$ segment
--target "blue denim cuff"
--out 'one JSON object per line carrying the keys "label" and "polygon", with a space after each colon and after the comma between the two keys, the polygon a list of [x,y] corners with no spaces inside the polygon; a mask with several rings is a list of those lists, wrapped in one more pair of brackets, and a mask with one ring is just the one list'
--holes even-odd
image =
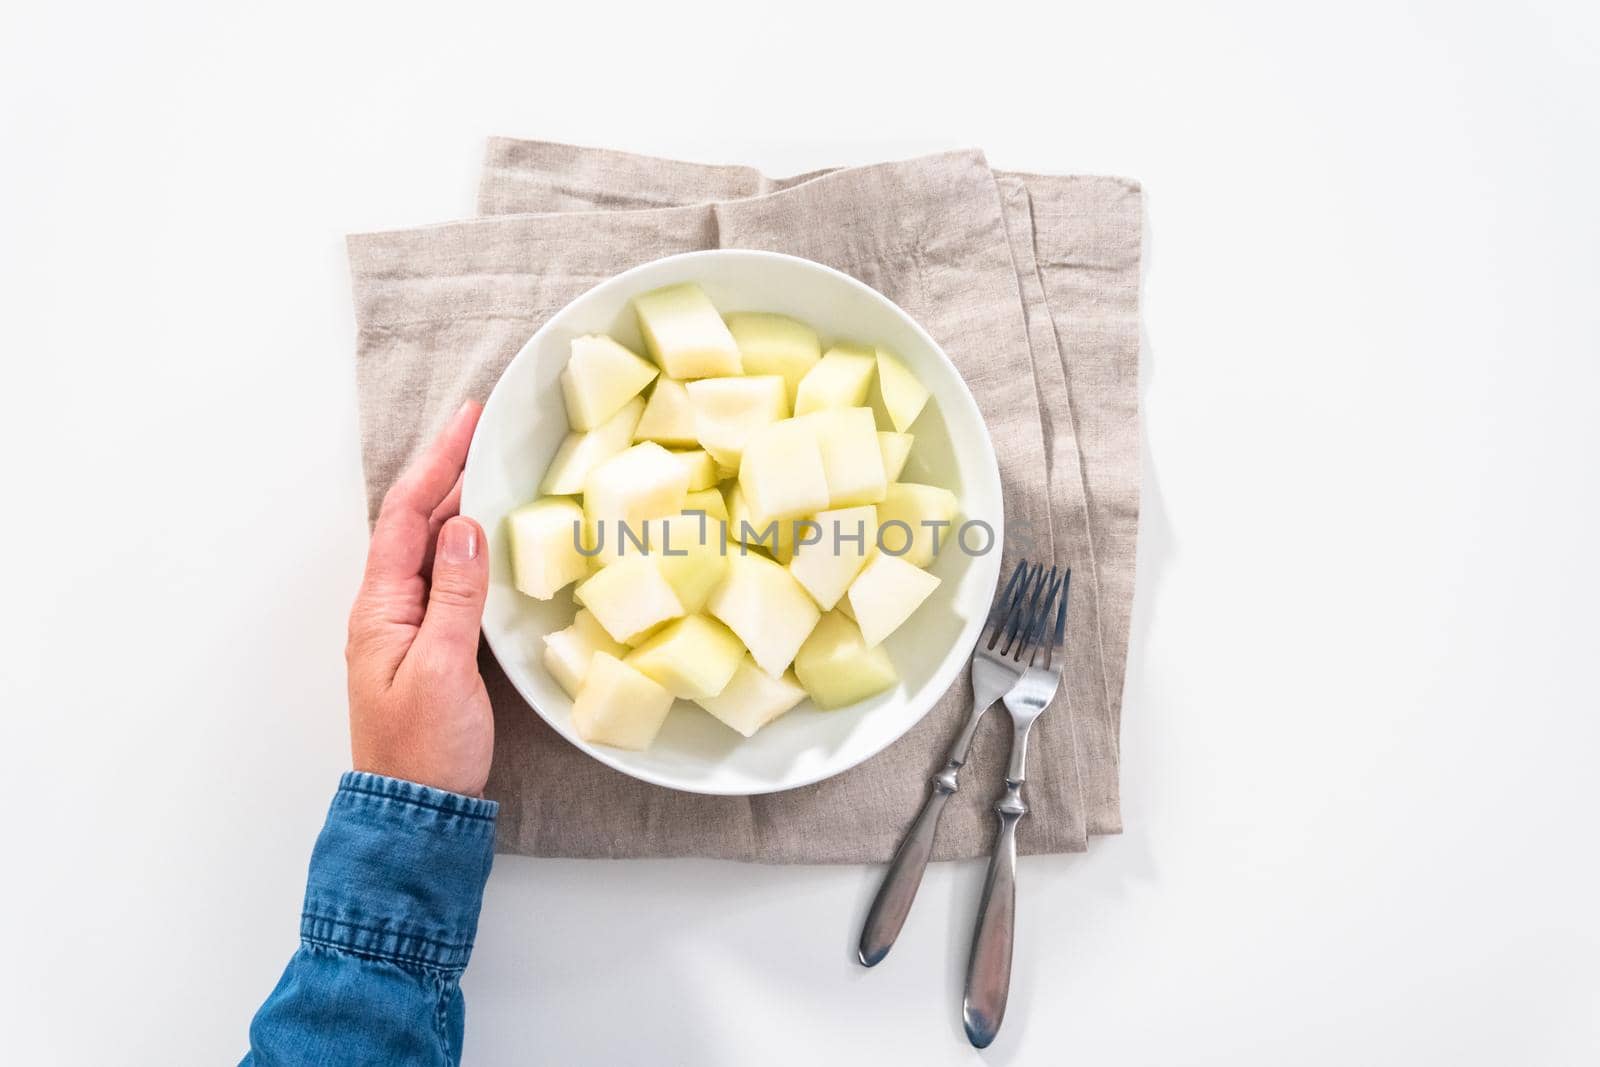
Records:
{"label": "blue denim cuff", "polygon": [[492,862],[497,803],[373,774],[350,771],[343,776],[312,856],[300,934],[306,944],[417,967],[459,973],[470,957],[484,887]]}

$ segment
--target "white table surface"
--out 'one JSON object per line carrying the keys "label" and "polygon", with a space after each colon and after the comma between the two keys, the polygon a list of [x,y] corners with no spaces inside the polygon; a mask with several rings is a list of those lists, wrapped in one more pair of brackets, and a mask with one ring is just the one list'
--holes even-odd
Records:
{"label": "white table surface", "polygon": [[[992,6],[897,16],[859,2],[654,8],[356,4],[8,5],[0,20],[0,240],[5,330],[0,404],[5,496],[0,759],[7,801],[0,1060],[15,1063],[226,1063],[242,1052],[246,1023],[293,949],[307,854],[346,754],[342,636],[365,545],[343,233],[468,215],[484,136],[501,132],[761,166],[776,174],[978,144],[1003,168],[1136,175],[1147,190],[1144,520],[1123,742],[1126,833],[1079,856],[1023,861],[1014,1002],[988,1062],[1007,1064],[1592,1064],[1600,1054],[1596,477],[1600,267],[1600,10],[1592,4],[1425,4],[1049,5],[1026,17]],[[687,862],[550,862],[502,858],[492,874],[467,990],[469,1064],[975,1063],[958,1027],[959,980],[981,868],[934,869],[895,954],[870,974],[849,953],[878,872]]]}

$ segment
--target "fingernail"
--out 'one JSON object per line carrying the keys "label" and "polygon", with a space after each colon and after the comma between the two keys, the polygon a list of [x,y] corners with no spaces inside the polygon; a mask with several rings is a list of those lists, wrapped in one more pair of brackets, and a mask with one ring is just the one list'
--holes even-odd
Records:
{"label": "fingernail", "polygon": [[464,563],[477,558],[479,552],[478,529],[473,522],[457,519],[452,519],[443,526],[439,551],[445,561],[453,563]]}

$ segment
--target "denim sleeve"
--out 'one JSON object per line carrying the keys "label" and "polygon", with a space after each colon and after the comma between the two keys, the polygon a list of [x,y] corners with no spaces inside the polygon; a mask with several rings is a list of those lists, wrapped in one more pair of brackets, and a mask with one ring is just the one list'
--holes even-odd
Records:
{"label": "denim sleeve", "polygon": [[483,891],[492,861],[496,804],[370,773],[345,773],[313,852],[300,928],[301,946],[250,1026],[250,1050],[242,1064],[395,1064],[456,1065],[461,1053],[465,1012],[458,979],[470,956]]}

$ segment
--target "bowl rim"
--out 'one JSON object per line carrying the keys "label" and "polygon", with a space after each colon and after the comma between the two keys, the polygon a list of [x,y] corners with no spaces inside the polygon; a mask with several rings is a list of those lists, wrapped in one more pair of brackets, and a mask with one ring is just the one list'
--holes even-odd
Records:
{"label": "bowl rim", "polygon": [[[990,473],[997,491],[1004,489],[989,428],[963,375],[944,349],[911,314],[883,294],[843,271],[801,256],[765,250],[728,248],[682,252],[646,261],[597,282],[549,316],[507,362],[484,401],[482,414],[486,417],[501,395],[500,386],[513,366],[531,353],[558,324],[571,307],[603,288],[626,288],[629,280],[663,265],[727,258],[781,261],[828,275],[899,317],[942,360],[961,387],[958,395],[981,430],[980,466]],[[801,788],[832,778],[866,762],[911,732],[958,679],[970,656],[967,652],[945,656],[924,688],[935,695],[899,731],[844,764],[766,788],[757,789],[691,785],[631,765],[602,746],[589,744],[575,737],[534,699],[511,670],[504,669],[505,658],[494,635],[486,625],[480,630],[503,673],[522,700],[540,716],[560,738],[601,763],[636,780],[675,791],[718,796],[760,796]],[[985,611],[968,618],[952,647],[953,652],[974,647],[990,612]],[[474,460],[480,456],[480,436],[475,429],[462,474],[462,505],[472,498]],[[994,546],[1005,544],[1004,492],[1000,492],[1001,506],[994,517]],[[1001,569],[993,566],[985,599],[992,604]],[[463,507],[462,514],[482,522]]]}

